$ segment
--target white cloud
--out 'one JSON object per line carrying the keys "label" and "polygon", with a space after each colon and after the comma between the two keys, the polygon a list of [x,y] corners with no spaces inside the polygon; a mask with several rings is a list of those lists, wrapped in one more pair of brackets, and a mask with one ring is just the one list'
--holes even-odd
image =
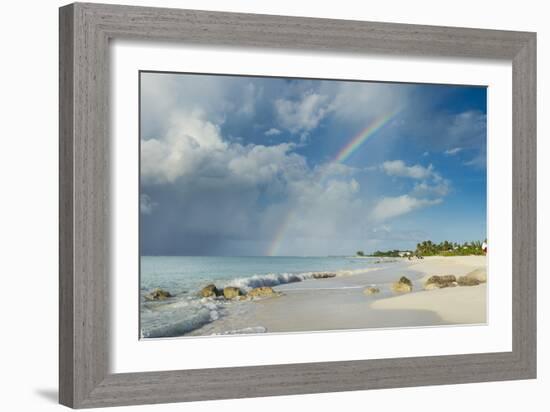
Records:
{"label": "white cloud", "polygon": [[278,119],[281,124],[281,126],[294,133],[308,131],[315,129],[323,119],[326,116],[330,113],[332,109],[330,100],[327,96],[316,93],[312,91],[307,91],[299,100],[279,99],[275,100],[274,105]]}
{"label": "white cloud", "polygon": [[275,128],[271,128],[264,133],[267,136],[273,136],[278,135],[282,133],[279,129]]}
{"label": "white cloud", "polygon": [[141,144],[141,176],[144,184],[160,184],[173,183],[180,177],[215,178],[221,180],[231,180],[252,185],[264,184],[281,179],[302,178],[307,171],[307,165],[304,158],[292,152],[295,145],[288,143],[270,146],[256,145],[243,145],[239,143],[229,143],[224,141],[217,126],[204,119],[201,112],[195,111],[191,113],[178,113],[173,119],[165,138],[144,140]]}
{"label": "white cloud", "polygon": [[221,139],[219,127],[204,119],[204,114],[200,111],[196,110],[192,112],[180,112],[172,114],[169,128],[165,137],[161,139],[155,139],[141,140],[141,175],[145,183],[162,183],[173,182],[179,177],[196,168],[201,162],[206,154],[227,149],[228,145]]}
{"label": "white cloud", "polygon": [[382,221],[402,215],[406,214],[416,209],[441,203],[443,199],[439,198],[430,200],[431,199],[420,199],[406,194],[395,197],[385,197],[379,200],[372,211],[371,214],[372,219],[376,221]]}
{"label": "white cloud", "polygon": [[[244,107],[248,108],[251,97],[250,90],[240,84],[234,85],[235,81],[229,80],[221,76],[181,75],[174,75],[159,73],[141,73],[141,87],[140,92],[142,137],[149,138],[164,135],[170,125],[167,121],[174,110],[190,112],[199,108],[209,120],[217,124],[223,123],[227,112],[233,113]],[[238,106],[233,102],[245,102]],[[233,95],[227,96],[230,91]]]}
{"label": "white cloud", "polygon": [[286,143],[274,146],[265,146],[261,145],[251,146],[245,146],[235,145],[231,147],[222,160],[227,162],[227,169],[229,175],[252,184],[266,184],[279,178],[288,179],[295,177],[299,178],[302,177],[307,168],[304,158],[294,153],[290,153],[293,145]]}
{"label": "white cloud", "polygon": [[427,168],[420,165],[407,166],[404,161],[400,160],[395,160],[393,161],[387,161],[382,164],[382,169],[386,174],[390,176],[403,177],[407,177],[415,179],[426,179],[434,176],[433,166],[430,164]]}
{"label": "white cloud", "polygon": [[446,179],[441,179],[432,184],[425,181],[415,184],[413,189],[412,194],[417,197],[443,197],[450,193],[450,182]]}
{"label": "white cloud", "polygon": [[448,149],[443,152],[447,155],[453,156],[457,154],[462,151],[462,148],[460,147],[455,147],[453,148]]}
{"label": "white cloud", "polygon": [[382,221],[409,213],[417,209],[441,203],[443,199],[450,191],[451,183],[436,172],[431,164],[427,167],[416,165],[408,166],[401,160],[385,161],[380,168],[389,176],[403,177],[417,180],[414,185],[410,193],[397,196],[381,198],[375,205],[371,212],[370,216],[373,221]]}

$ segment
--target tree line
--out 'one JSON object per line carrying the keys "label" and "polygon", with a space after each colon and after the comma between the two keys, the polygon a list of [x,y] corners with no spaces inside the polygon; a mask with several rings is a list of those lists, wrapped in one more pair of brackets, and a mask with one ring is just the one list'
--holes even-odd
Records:
{"label": "tree line", "polygon": [[[380,251],[378,250],[367,256],[380,257],[401,257],[404,253],[413,256],[432,256],[436,255],[441,256],[452,256],[475,255],[483,255],[484,253],[482,249],[482,241],[474,241],[461,243],[451,242],[446,240],[439,243],[435,243],[429,240],[418,243],[416,246],[416,250],[394,250]],[[366,256],[363,251],[357,251],[356,256]]]}
{"label": "tree line", "polygon": [[449,256],[472,255],[483,255],[484,253],[482,249],[482,241],[475,241],[460,243],[454,242],[450,242],[446,240],[437,244],[428,240],[417,244],[416,253],[422,256],[431,256],[436,255]]}

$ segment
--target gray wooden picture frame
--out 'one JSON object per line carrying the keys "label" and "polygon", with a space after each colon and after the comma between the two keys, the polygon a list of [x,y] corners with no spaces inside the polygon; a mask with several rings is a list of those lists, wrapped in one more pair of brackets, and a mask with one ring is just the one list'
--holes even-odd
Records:
{"label": "gray wooden picture frame", "polygon": [[[75,408],[267,396],[536,378],[536,33],[278,16],[76,3],[60,8],[60,202],[59,397],[62,404]],[[513,350],[509,352],[371,360],[116,374],[109,373],[108,317],[109,207],[109,43],[110,39],[135,39],[182,42],[203,45],[220,45],[361,53],[420,55],[442,57],[503,59],[513,63]]]}

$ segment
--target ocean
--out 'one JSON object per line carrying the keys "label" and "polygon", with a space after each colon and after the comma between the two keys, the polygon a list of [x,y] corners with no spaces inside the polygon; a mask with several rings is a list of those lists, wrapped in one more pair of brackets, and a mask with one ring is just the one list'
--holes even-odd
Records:
{"label": "ocean", "polygon": [[[182,336],[209,323],[219,320],[229,311],[232,303],[221,299],[208,299],[199,297],[198,292],[205,286],[213,282],[219,289],[226,286],[235,286],[245,290],[261,286],[275,286],[304,281],[311,278],[314,273],[327,272],[334,273],[338,276],[345,276],[364,271],[374,267],[381,261],[377,258],[334,257],[239,257],[205,256],[142,256],[141,261],[140,288],[141,292],[141,307],[140,316],[141,338],[148,338]],[[152,302],[144,300],[144,295],[156,288],[160,288],[168,291],[175,297],[166,301]]]}

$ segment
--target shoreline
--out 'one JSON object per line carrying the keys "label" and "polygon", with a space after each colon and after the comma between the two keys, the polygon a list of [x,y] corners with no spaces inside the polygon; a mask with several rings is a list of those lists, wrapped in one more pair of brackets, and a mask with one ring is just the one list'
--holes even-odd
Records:
{"label": "shoreline", "polygon": [[[358,329],[434,326],[465,324],[486,324],[486,285],[470,286],[459,286],[433,290],[423,290],[423,285],[427,278],[433,275],[454,275],[458,278],[476,270],[485,270],[487,259],[483,256],[457,256],[447,257],[433,256],[417,261],[402,260],[382,268],[340,277],[325,279],[309,279],[272,288],[283,295],[245,302],[235,302],[225,316],[188,333],[183,336],[199,336],[219,334],[246,333],[241,331],[254,330],[266,333],[304,332]],[[413,292],[399,294],[391,291],[391,283],[397,281],[403,274],[413,281]],[[377,287],[381,292],[367,296],[363,291],[369,287]]]}

